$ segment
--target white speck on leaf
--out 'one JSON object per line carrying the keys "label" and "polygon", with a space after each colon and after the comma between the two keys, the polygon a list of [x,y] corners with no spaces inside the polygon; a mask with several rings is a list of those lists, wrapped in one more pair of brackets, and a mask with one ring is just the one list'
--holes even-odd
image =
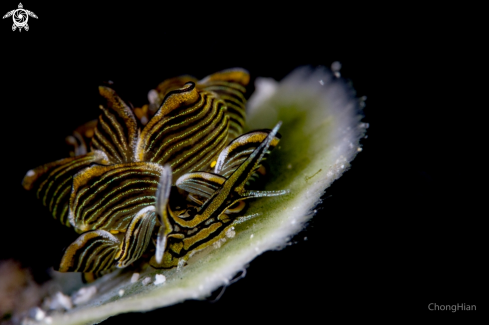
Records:
{"label": "white speck on leaf", "polygon": [[94,286],[91,286],[87,287],[83,287],[76,292],[72,295],[72,301],[74,305],[77,305],[82,304],[87,302],[96,294],[97,290],[98,289]]}
{"label": "white speck on leaf", "polygon": [[334,72],[339,72],[341,70],[342,64],[338,61],[334,61],[331,65],[331,70]]}
{"label": "white speck on leaf", "polygon": [[38,307],[34,307],[29,313],[30,314],[29,316],[37,321],[43,320],[46,314],[43,310]]}
{"label": "white speck on leaf", "polygon": [[185,260],[181,259],[180,259],[177,266],[177,271],[181,271],[185,264],[186,263]]}
{"label": "white speck on leaf", "polygon": [[145,287],[147,285],[151,282],[151,278],[149,277],[145,277],[142,282],[142,283]]}
{"label": "white speck on leaf", "polygon": [[134,283],[138,281],[139,277],[139,273],[134,273],[131,278],[131,283]]}
{"label": "white speck on leaf", "polygon": [[72,309],[73,306],[70,297],[65,295],[60,292],[57,292],[51,301],[50,306],[49,304],[49,309],[56,310],[68,310]]}
{"label": "white speck on leaf", "polygon": [[234,231],[234,227],[230,229],[226,232],[226,236],[229,238],[233,238],[235,236],[236,232]]}
{"label": "white speck on leaf", "polygon": [[166,277],[162,274],[156,274],[155,277],[154,285],[158,285],[164,283],[166,281]]}

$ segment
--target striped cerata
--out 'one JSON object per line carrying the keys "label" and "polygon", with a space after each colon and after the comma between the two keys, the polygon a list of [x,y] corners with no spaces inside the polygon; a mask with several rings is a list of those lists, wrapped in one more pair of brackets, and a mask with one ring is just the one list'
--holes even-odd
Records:
{"label": "striped cerata", "polygon": [[230,69],[213,74],[201,80],[188,76],[176,77],[163,82],[149,94],[149,104],[137,109],[120,98],[112,88],[103,85],[98,89],[105,101],[99,118],[79,127],[66,141],[74,147],[70,157],[43,165],[27,172],[22,185],[33,192],[61,223],[74,229],[81,236],[67,248],[57,269],[62,272],[82,272],[86,281],[117,267],[122,268],[141,260],[142,255],[150,257],[150,264],[156,268],[171,268],[186,260],[195,252],[215,243],[244,218],[241,213],[245,205],[244,200],[258,197],[280,195],[287,191],[256,191],[248,188],[251,180],[263,173],[262,162],[278,144],[280,123],[271,130],[257,130],[242,135],[245,119],[245,88],[249,82],[249,75],[244,69]]}

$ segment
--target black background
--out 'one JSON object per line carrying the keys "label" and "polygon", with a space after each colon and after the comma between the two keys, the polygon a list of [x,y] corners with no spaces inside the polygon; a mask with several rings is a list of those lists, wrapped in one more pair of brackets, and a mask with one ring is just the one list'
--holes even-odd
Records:
{"label": "black background", "polygon": [[[29,18],[30,31],[12,32],[10,18],[1,21],[1,102],[2,176],[0,259],[14,258],[33,269],[38,281],[46,280],[44,270],[55,263],[63,247],[77,237],[54,221],[40,203],[22,189],[20,182],[28,169],[65,156],[64,138],[77,126],[97,116],[98,96],[97,85],[111,79],[121,94],[138,107],[145,102],[147,91],[166,78],[182,74],[191,74],[199,78],[225,68],[244,67],[254,76],[267,76],[279,80],[299,65],[328,65],[337,60],[342,63],[342,76],[351,80],[359,96],[367,96],[364,121],[370,124],[362,151],[346,173],[328,189],[318,213],[305,230],[293,238],[293,244],[284,250],[264,253],[250,264],[246,277],[231,285],[217,302],[192,301],[142,314],[134,313],[109,318],[104,324],[115,324],[121,321],[199,321],[232,320],[255,321],[262,319],[282,321],[298,317],[305,321],[326,321],[334,316],[348,317],[361,314],[431,317],[467,317],[470,313],[428,312],[428,303],[447,304],[460,303],[477,304],[478,316],[488,308],[483,295],[487,273],[483,251],[482,213],[475,210],[473,202],[466,199],[470,187],[454,184],[467,176],[458,160],[477,162],[461,137],[466,135],[464,115],[474,115],[471,105],[461,106],[454,98],[465,90],[455,85],[476,84],[470,76],[461,77],[456,73],[473,66],[473,62],[455,54],[461,48],[474,52],[472,39],[459,37],[477,29],[477,20],[465,30],[461,30],[463,13],[445,12],[445,8],[359,7],[348,4],[338,8],[324,2],[322,9],[299,3],[266,9],[263,4],[240,3],[228,7],[211,4],[170,3],[94,6],[65,3],[61,6],[24,1],[23,6],[38,15],[39,19]],[[17,3],[8,1],[1,4],[2,13],[17,8]]]}

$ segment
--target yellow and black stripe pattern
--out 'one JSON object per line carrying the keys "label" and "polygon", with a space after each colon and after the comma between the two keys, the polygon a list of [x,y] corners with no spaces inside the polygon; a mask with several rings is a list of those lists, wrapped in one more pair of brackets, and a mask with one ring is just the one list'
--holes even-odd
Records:
{"label": "yellow and black stripe pattern", "polygon": [[224,102],[211,93],[198,90],[193,82],[188,82],[181,88],[169,92],[159,110],[148,123],[141,133],[137,147],[137,160],[156,163],[161,165],[168,164],[172,167],[174,177],[178,177],[184,173],[205,168],[219,153],[227,143],[229,120],[226,114],[227,107]]}
{"label": "yellow and black stripe pattern", "polygon": [[[219,72],[200,80],[187,76],[170,79],[159,85],[152,103],[136,115],[132,106],[120,98],[113,89],[103,86],[98,89],[106,103],[100,107],[102,111],[96,124],[92,122],[77,129],[70,142],[74,147],[73,157],[44,165],[28,172],[23,182],[24,188],[36,191],[38,197],[63,224],[73,227],[81,236],[66,249],[59,268],[61,272],[83,272],[89,280],[114,267],[126,267],[140,259],[152,247],[151,243],[156,238],[156,254],[152,264],[156,267],[170,268],[187,259],[192,253],[219,242],[233,226],[244,206],[243,200],[256,197],[280,195],[285,191],[248,191],[244,188],[262,162],[279,141],[278,126],[272,130],[260,130],[240,136],[245,122],[245,88],[249,82],[249,74],[243,69],[232,69]],[[151,114],[148,121],[141,121],[145,114]],[[86,153],[88,140],[90,152]]]}
{"label": "yellow and black stripe pattern", "polygon": [[68,206],[72,185],[72,175],[86,168],[94,163],[104,164],[109,162],[107,157],[102,151],[94,151],[82,156],[67,158],[43,165],[32,170],[28,171],[22,182],[23,187],[29,190],[35,189],[37,198],[41,199],[44,206],[48,207],[54,218],[58,220],[63,224],[70,227],[68,215]]}
{"label": "yellow and black stripe pattern", "polygon": [[[216,162],[214,169],[214,173],[219,174],[227,178],[231,174],[246,160],[267,137],[270,131],[271,130],[256,130],[242,135],[230,143],[220,154]],[[266,160],[270,153],[279,143],[281,136],[277,133],[271,141],[267,150],[261,160],[260,163]],[[260,165],[257,165],[255,169],[258,169]]]}
{"label": "yellow and black stripe pattern", "polygon": [[188,173],[182,176],[177,180],[176,185],[179,188],[192,194],[203,197],[206,199],[210,198],[214,193],[216,191],[220,189],[226,180],[226,178],[220,175],[207,172],[194,172],[192,173]]}
{"label": "yellow and black stripe pattern", "polygon": [[[201,250],[220,241],[233,227],[238,217],[231,214],[241,211],[240,201],[247,199],[257,197],[283,195],[288,191],[247,191],[244,187],[271,147],[272,141],[276,147],[278,140],[277,133],[280,123],[273,130],[263,131],[259,134],[261,140],[259,145],[247,143],[246,139],[254,138],[248,134],[236,139],[237,143],[241,143],[241,146],[230,144],[222,153],[236,153],[242,149],[246,154],[232,156],[239,157],[241,164],[227,177],[211,173],[199,172],[184,175],[177,180],[177,187],[190,193],[204,198],[203,204],[199,206],[190,206],[184,213],[176,214],[169,208],[168,213],[172,231],[167,237],[167,249],[160,264],[154,259],[150,262],[154,268],[171,268],[188,259],[193,252]],[[254,150],[249,153],[249,145],[254,146]]]}
{"label": "yellow and black stripe pattern", "polygon": [[121,268],[127,266],[140,258],[147,248],[151,240],[156,221],[156,213],[154,210],[154,206],[149,206],[140,210],[131,221],[131,222],[127,229],[123,240],[119,250],[115,257],[117,263],[117,267]]}
{"label": "yellow and black stripe pattern", "polygon": [[138,137],[138,130],[136,118],[130,106],[123,101],[115,92],[114,90],[105,86],[100,86],[99,91],[101,96],[106,99],[106,105],[101,105],[102,113],[95,128],[93,137],[91,141],[91,146],[92,150],[99,150],[104,152],[109,158],[110,162],[115,163],[126,163],[134,161],[135,151],[135,147]]}
{"label": "yellow and black stripe pattern", "polygon": [[155,195],[163,166],[151,163],[140,162],[107,166],[93,166],[75,175],[73,179],[73,187],[70,199],[70,221],[78,233],[97,229],[117,231],[125,231],[138,211],[144,208],[155,204]]}
{"label": "yellow and black stripe pattern", "polygon": [[230,119],[229,136],[229,142],[242,134],[244,128],[246,116],[245,110],[246,100],[245,98],[246,88],[249,82],[249,74],[244,69],[230,69],[213,74],[205,78],[199,82],[198,86],[207,91],[210,91],[218,95],[220,99],[224,100],[228,108],[227,113]]}
{"label": "yellow and black stripe pattern", "polygon": [[[102,112],[97,123],[90,122],[77,129],[66,141],[74,147],[71,154],[74,158],[68,158],[44,165],[28,172],[23,181],[24,188],[37,191],[37,195],[50,210],[55,218],[60,220],[64,225],[69,226],[67,199],[70,195],[71,179],[74,174],[94,163],[108,165],[145,161],[161,164],[169,163],[172,167],[176,178],[184,173],[205,169],[227,143],[230,122],[225,102],[219,99],[215,93],[205,91],[195,85],[196,79],[192,77],[178,77],[163,83],[165,97],[159,110],[142,131],[138,129],[138,124],[131,105],[122,100],[113,89],[105,86],[99,87],[100,96],[106,101],[101,107]],[[244,84],[249,80],[248,74],[243,70],[241,78],[233,78]],[[86,154],[88,146],[92,152]],[[87,141],[92,141],[89,147]]]}
{"label": "yellow and black stripe pattern", "polygon": [[109,232],[102,230],[97,230],[84,233],[73,243],[67,248],[57,271],[64,272],[82,272],[86,273],[97,272],[110,269],[113,265],[115,256],[119,248],[119,240]]}
{"label": "yellow and black stripe pattern", "polygon": [[[107,232],[96,233],[100,238],[96,238],[94,231],[84,233],[77,242],[87,243],[86,234],[91,234],[88,238],[101,246],[100,251],[113,258],[113,264],[118,267],[125,267],[139,259],[149,246],[155,227],[159,225],[164,241],[164,255],[158,263],[154,257],[150,263],[157,268],[171,268],[188,259],[192,252],[201,250],[222,240],[233,227],[239,215],[232,215],[243,208],[241,201],[250,198],[285,194],[287,191],[272,191],[262,192],[245,190],[244,186],[271,147],[272,142],[276,146],[278,142],[277,127],[273,130],[259,131],[260,144],[247,143],[246,139],[255,139],[249,134],[243,135],[241,140],[235,140],[243,145],[230,144],[220,155],[225,162],[239,158],[241,163],[228,178],[213,173],[201,172],[188,173],[180,177],[176,182],[178,187],[202,199],[203,203],[199,205],[189,203],[185,209],[178,212],[172,208],[168,201],[138,206],[138,211],[128,211],[128,216],[134,216],[124,221],[130,223],[118,234],[123,236],[120,243],[113,240],[107,241]],[[120,204],[124,204],[129,198],[124,199],[123,190],[107,194],[104,184],[110,179],[117,181],[118,177],[132,184],[134,177],[130,176],[131,169],[148,168],[144,163],[134,163],[128,166],[95,166],[86,170],[92,175],[81,173],[74,178],[74,193],[80,191],[85,196],[91,197],[91,201],[78,197],[83,202],[101,202],[120,196],[122,201],[114,205],[116,210],[120,210]],[[77,258],[81,260],[71,262],[79,271],[89,262],[98,261],[96,255],[89,259],[93,244],[73,244],[65,253],[63,267],[71,259]],[[149,178],[151,192],[160,192],[167,198],[170,194],[168,184],[171,184],[171,167],[154,166],[154,171]],[[83,272],[98,272],[106,269],[105,259],[101,259],[100,269],[85,266]],[[72,202],[77,212],[77,201],[75,193]],[[229,154],[240,151],[239,147],[248,154]],[[112,225],[107,227],[112,233],[117,227]],[[256,147],[250,154],[249,145]],[[86,181],[92,181],[92,186],[87,186]],[[96,220],[105,220],[100,215]],[[112,254],[115,246],[117,246],[116,253]],[[92,209],[89,215],[97,213]],[[104,175],[101,177],[92,177],[95,175]],[[153,198],[160,195],[152,194]],[[144,178],[139,175],[138,180]],[[122,186],[115,186],[118,190]],[[98,224],[97,229],[103,227]]]}
{"label": "yellow and black stripe pattern", "polygon": [[208,76],[199,81],[195,78],[190,76],[182,76],[163,81],[156,89],[158,97],[151,107],[159,107],[169,93],[174,90],[181,87],[188,82],[192,82],[196,84],[197,89],[211,92],[224,101],[227,107],[226,115],[228,116],[230,123],[228,134],[228,142],[242,134],[244,128],[246,116],[245,109],[246,101],[245,97],[246,87],[249,83],[250,79],[249,74],[246,70],[235,68],[221,71]]}

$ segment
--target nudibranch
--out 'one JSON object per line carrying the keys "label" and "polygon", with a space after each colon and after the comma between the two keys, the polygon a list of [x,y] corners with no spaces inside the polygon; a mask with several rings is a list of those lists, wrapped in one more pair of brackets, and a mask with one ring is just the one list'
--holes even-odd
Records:
{"label": "nudibranch", "polygon": [[65,251],[57,270],[64,272],[83,272],[86,281],[117,268],[124,268],[138,261],[149,251],[153,256],[149,262],[154,268],[168,269],[179,265],[195,253],[220,241],[243,217],[242,213],[246,199],[283,195],[287,190],[258,191],[253,189],[252,180],[263,173],[263,162],[280,140],[279,123],[272,129],[261,129],[242,134],[245,124],[245,92],[250,77],[244,69],[230,69],[213,74],[201,80],[188,76],[176,77],[163,82],[149,95],[150,103],[140,108],[134,108],[108,86],[100,86],[99,91],[105,102],[98,120],[80,126],[67,140],[74,148],[72,156],[46,164],[28,171],[23,180],[24,189],[33,191],[56,219],[81,235]]}
{"label": "nudibranch", "polygon": [[[101,87],[100,92],[105,101],[100,118],[79,127],[66,141],[74,147],[69,157],[28,171],[23,185],[36,193],[55,218],[78,232],[80,237],[66,249],[58,270],[82,272],[88,281],[101,274],[111,273],[88,285],[82,285],[75,274],[53,273],[52,285],[71,297],[72,303],[62,311],[49,310],[45,322],[54,325],[87,324],[98,323],[110,316],[133,311],[147,311],[192,299],[204,299],[221,286],[230,284],[254,258],[266,251],[285,248],[315,214],[325,190],[350,167],[350,163],[361,150],[360,140],[365,134],[368,124],[362,122],[365,97],[358,98],[351,84],[334,69],[299,67],[281,81],[256,77],[254,93],[245,102],[245,91],[250,78],[242,68],[222,71],[201,80],[186,76],[166,80],[148,94],[148,104],[134,108],[120,98],[111,87]],[[46,298],[41,308],[50,309],[45,303],[70,298],[59,293]],[[274,196],[268,199],[246,200],[261,196]],[[199,145],[209,137],[214,137],[207,145]],[[318,255],[325,248],[315,247]]]}

